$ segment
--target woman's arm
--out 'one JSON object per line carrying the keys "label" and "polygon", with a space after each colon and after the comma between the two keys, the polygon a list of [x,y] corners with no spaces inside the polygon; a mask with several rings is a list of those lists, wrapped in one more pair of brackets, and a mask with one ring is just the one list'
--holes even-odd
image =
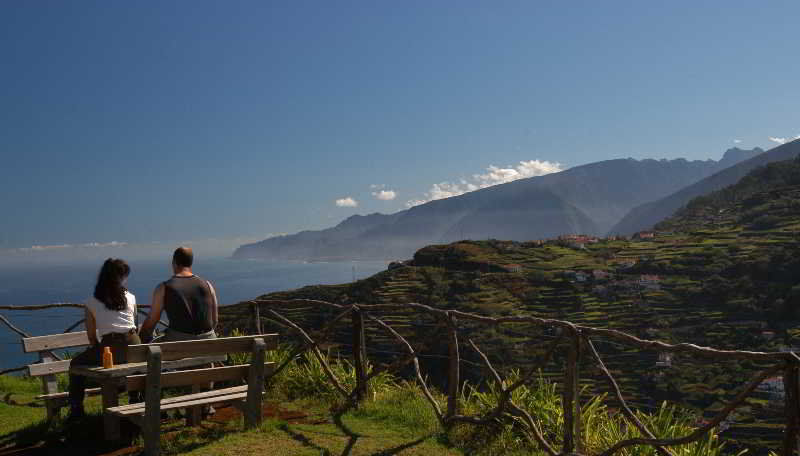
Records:
{"label": "woman's arm", "polygon": [[99,343],[97,337],[96,322],[93,314],[87,305],[85,308],[85,325],[90,345],[98,345]]}

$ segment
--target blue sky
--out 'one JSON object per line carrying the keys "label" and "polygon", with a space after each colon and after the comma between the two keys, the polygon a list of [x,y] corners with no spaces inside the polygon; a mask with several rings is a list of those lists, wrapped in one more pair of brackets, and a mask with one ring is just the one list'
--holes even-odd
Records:
{"label": "blue sky", "polygon": [[[0,209],[0,249],[117,242],[133,244],[212,239],[234,243],[278,233],[331,226],[351,214],[402,210],[409,201],[430,199],[433,183],[494,182],[486,167],[539,169],[542,161],[567,167],[615,157],[718,159],[727,147],[773,147],[772,138],[794,138],[800,131],[796,18],[800,16],[800,3],[795,1],[421,2],[225,2],[21,1],[0,2]],[[350,197],[359,204],[339,207],[334,201]]]}

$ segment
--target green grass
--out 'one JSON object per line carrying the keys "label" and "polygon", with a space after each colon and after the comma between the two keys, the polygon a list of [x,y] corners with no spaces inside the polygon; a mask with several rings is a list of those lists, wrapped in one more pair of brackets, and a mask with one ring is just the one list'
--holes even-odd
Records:
{"label": "green grass", "polygon": [[406,455],[460,455],[461,453],[438,442],[435,436],[420,434],[390,427],[380,421],[348,415],[341,420],[351,434],[347,434],[333,423],[315,424],[291,424],[284,421],[272,420],[265,422],[260,429],[246,432],[228,431],[220,438],[208,443],[203,438],[183,436],[166,448],[168,454],[206,455],[211,456],[224,455],[239,456],[245,454],[264,454],[310,456],[342,454],[346,447],[351,447],[351,455],[397,454]]}
{"label": "green grass", "polygon": [[[280,418],[267,418],[259,429],[244,431],[241,415],[224,422],[206,421],[202,426],[187,428],[180,419],[162,422],[162,454],[227,455],[260,454],[322,455],[331,454],[369,455],[384,454],[422,455],[450,455],[539,454],[537,448],[524,438],[518,422],[508,415],[489,427],[458,425],[448,431],[443,430],[417,384],[387,376],[373,383],[370,396],[357,408],[350,410],[339,418],[330,411],[342,402],[328,392],[328,381],[314,357],[301,357],[270,383],[269,400]],[[0,405],[0,451],[38,446],[46,451],[67,448],[74,454],[97,455],[119,450],[119,445],[107,445],[98,439],[103,427],[98,398],[90,399],[87,407],[88,417],[75,425],[58,419],[51,427],[44,423],[45,411],[30,401],[38,391],[37,380],[14,377],[0,377],[0,387],[19,399],[16,403]],[[563,421],[561,398],[554,383],[542,378],[515,391],[512,399],[540,420],[545,433],[553,444],[558,445]],[[609,413],[603,404],[603,396],[591,397],[584,392],[583,420],[587,445],[593,449],[605,448],[616,440],[638,435],[620,417]],[[656,415],[640,414],[640,418],[662,435],[675,435],[688,432],[691,416],[665,405]],[[467,385],[459,405],[464,413],[481,415],[493,410],[497,399],[497,385],[491,384],[479,388]],[[702,443],[674,449],[676,455],[717,456],[721,447],[710,437]],[[330,357],[325,358],[337,376],[349,388],[354,369],[349,363]],[[652,449],[632,449],[629,455],[652,455]],[[291,352],[287,347],[279,347],[275,356],[279,358]],[[433,395],[442,407],[445,402],[444,397],[434,390]],[[514,381],[516,374],[512,373],[508,381]],[[133,443],[142,446],[140,438]]]}

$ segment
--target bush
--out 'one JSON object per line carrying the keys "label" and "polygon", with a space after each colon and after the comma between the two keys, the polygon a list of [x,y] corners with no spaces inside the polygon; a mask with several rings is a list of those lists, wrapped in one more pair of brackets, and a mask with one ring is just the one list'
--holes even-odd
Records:
{"label": "bush", "polygon": [[[505,454],[538,454],[538,447],[526,438],[521,423],[512,417],[506,417],[505,422],[494,427],[465,425],[456,426],[449,436],[452,442],[469,454],[482,455]],[[581,408],[581,427],[584,434],[587,454],[599,453],[622,440],[642,436],[621,414],[612,414],[603,403],[606,395],[594,396],[586,401],[586,391],[582,390],[584,401]],[[560,446],[562,442],[562,428],[564,421],[561,397],[557,392],[556,385],[540,376],[533,386],[524,385],[513,392],[512,399],[515,404],[529,412],[540,423],[542,434],[551,445]],[[638,418],[656,435],[663,438],[671,438],[690,434],[694,429],[695,416],[686,410],[664,402],[654,414],[635,412]],[[493,381],[482,390],[470,385],[465,387],[462,399],[464,413],[481,415],[489,413],[496,407],[499,389]],[[701,455],[714,456],[722,454],[723,446],[712,432],[705,438],[692,444],[670,447],[675,456]],[[621,454],[641,456],[658,454],[653,448],[637,446],[624,450]],[[506,384],[511,384],[519,378],[519,373],[514,371],[506,378]]]}

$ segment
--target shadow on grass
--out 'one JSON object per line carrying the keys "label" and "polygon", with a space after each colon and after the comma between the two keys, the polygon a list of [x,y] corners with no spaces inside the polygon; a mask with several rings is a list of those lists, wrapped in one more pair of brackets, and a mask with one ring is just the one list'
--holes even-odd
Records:
{"label": "shadow on grass", "polygon": [[[62,420],[55,420],[52,424],[44,421],[28,426],[7,434],[0,435],[0,456],[8,455],[21,456],[33,456],[57,454],[69,456],[76,455],[124,455],[136,453],[138,449],[119,442],[106,442],[103,438],[103,418],[98,415],[87,415],[84,419],[74,422],[66,422]],[[123,435],[130,436],[125,441],[129,442],[134,430],[123,425]]]}
{"label": "shadow on grass", "polygon": [[[52,424],[42,421],[7,434],[0,434],[0,456],[41,456],[57,454],[67,456],[112,456],[137,455],[141,452],[141,447],[130,444],[138,434],[138,428],[123,419],[122,426],[122,442],[106,442],[103,438],[103,419],[101,415],[89,414],[84,419],[74,422],[66,422],[58,419]],[[198,427],[186,428],[180,420],[162,421],[162,436],[161,445],[163,454],[182,454],[210,444],[223,438],[233,432],[242,431],[241,423],[233,421],[223,423],[213,422],[204,422]],[[273,428],[280,430],[293,440],[326,456],[332,456],[334,451],[319,445],[306,435],[290,428],[289,424],[285,422]],[[339,417],[334,417],[333,421],[336,426],[348,440],[344,448],[341,452],[341,456],[350,456],[362,436],[348,428]],[[431,436],[424,436],[415,440],[373,453],[373,456],[383,456],[394,455],[420,444]]]}
{"label": "shadow on grass", "polygon": [[372,456],[386,456],[395,455],[405,450],[421,444],[431,436],[423,436],[410,442],[387,449],[383,450],[377,452],[372,454]]}
{"label": "shadow on grass", "polygon": [[346,425],[342,422],[340,413],[335,413],[333,417],[334,424],[344,433],[348,436],[348,442],[344,449],[343,448],[342,456],[347,456],[351,454],[353,448],[359,437],[359,435],[350,430]]}
{"label": "shadow on grass", "polygon": [[310,439],[304,435],[298,432],[294,431],[289,428],[288,424],[282,424],[277,428],[294,440],[298,442],[304,446],[308,447],[320,452],[320,456],[330,456],[332,455],[331,451],[316,444]]}
{"label": "shadow on grass", "polygon": [[[290,429],[289,425],[284,423],[276,427],[294,440],[307,447],[319,452],[323,456],[332,456],[333,452],[329,449],[321,446],[315,443],[308,437],[300,432]],[[350,429],[343,423],[340,416],[334,414],[333,422],[340,431],[348,437],[348,441],[341,453],[341,456],[350,456],[356,444],[361,436]],[[426,435],[412,441],[373,453],[372,456],[389,456],[398,454],[403,451],[418,445],[422,443],[433,435]]]}
{"label": "shadow on grass", "polygon": [[[241,431],[243,427],[230,424],[224,424],[209,422],[204,422],[198,426],[190,427],[184,427],[183,423],[179,422],[162,424],[162,436],[161,441],[162,453],[171,454],[182,454],[210,444],[232,433]],[[177,427],[181,430],[176,431],[172,430]]]}

